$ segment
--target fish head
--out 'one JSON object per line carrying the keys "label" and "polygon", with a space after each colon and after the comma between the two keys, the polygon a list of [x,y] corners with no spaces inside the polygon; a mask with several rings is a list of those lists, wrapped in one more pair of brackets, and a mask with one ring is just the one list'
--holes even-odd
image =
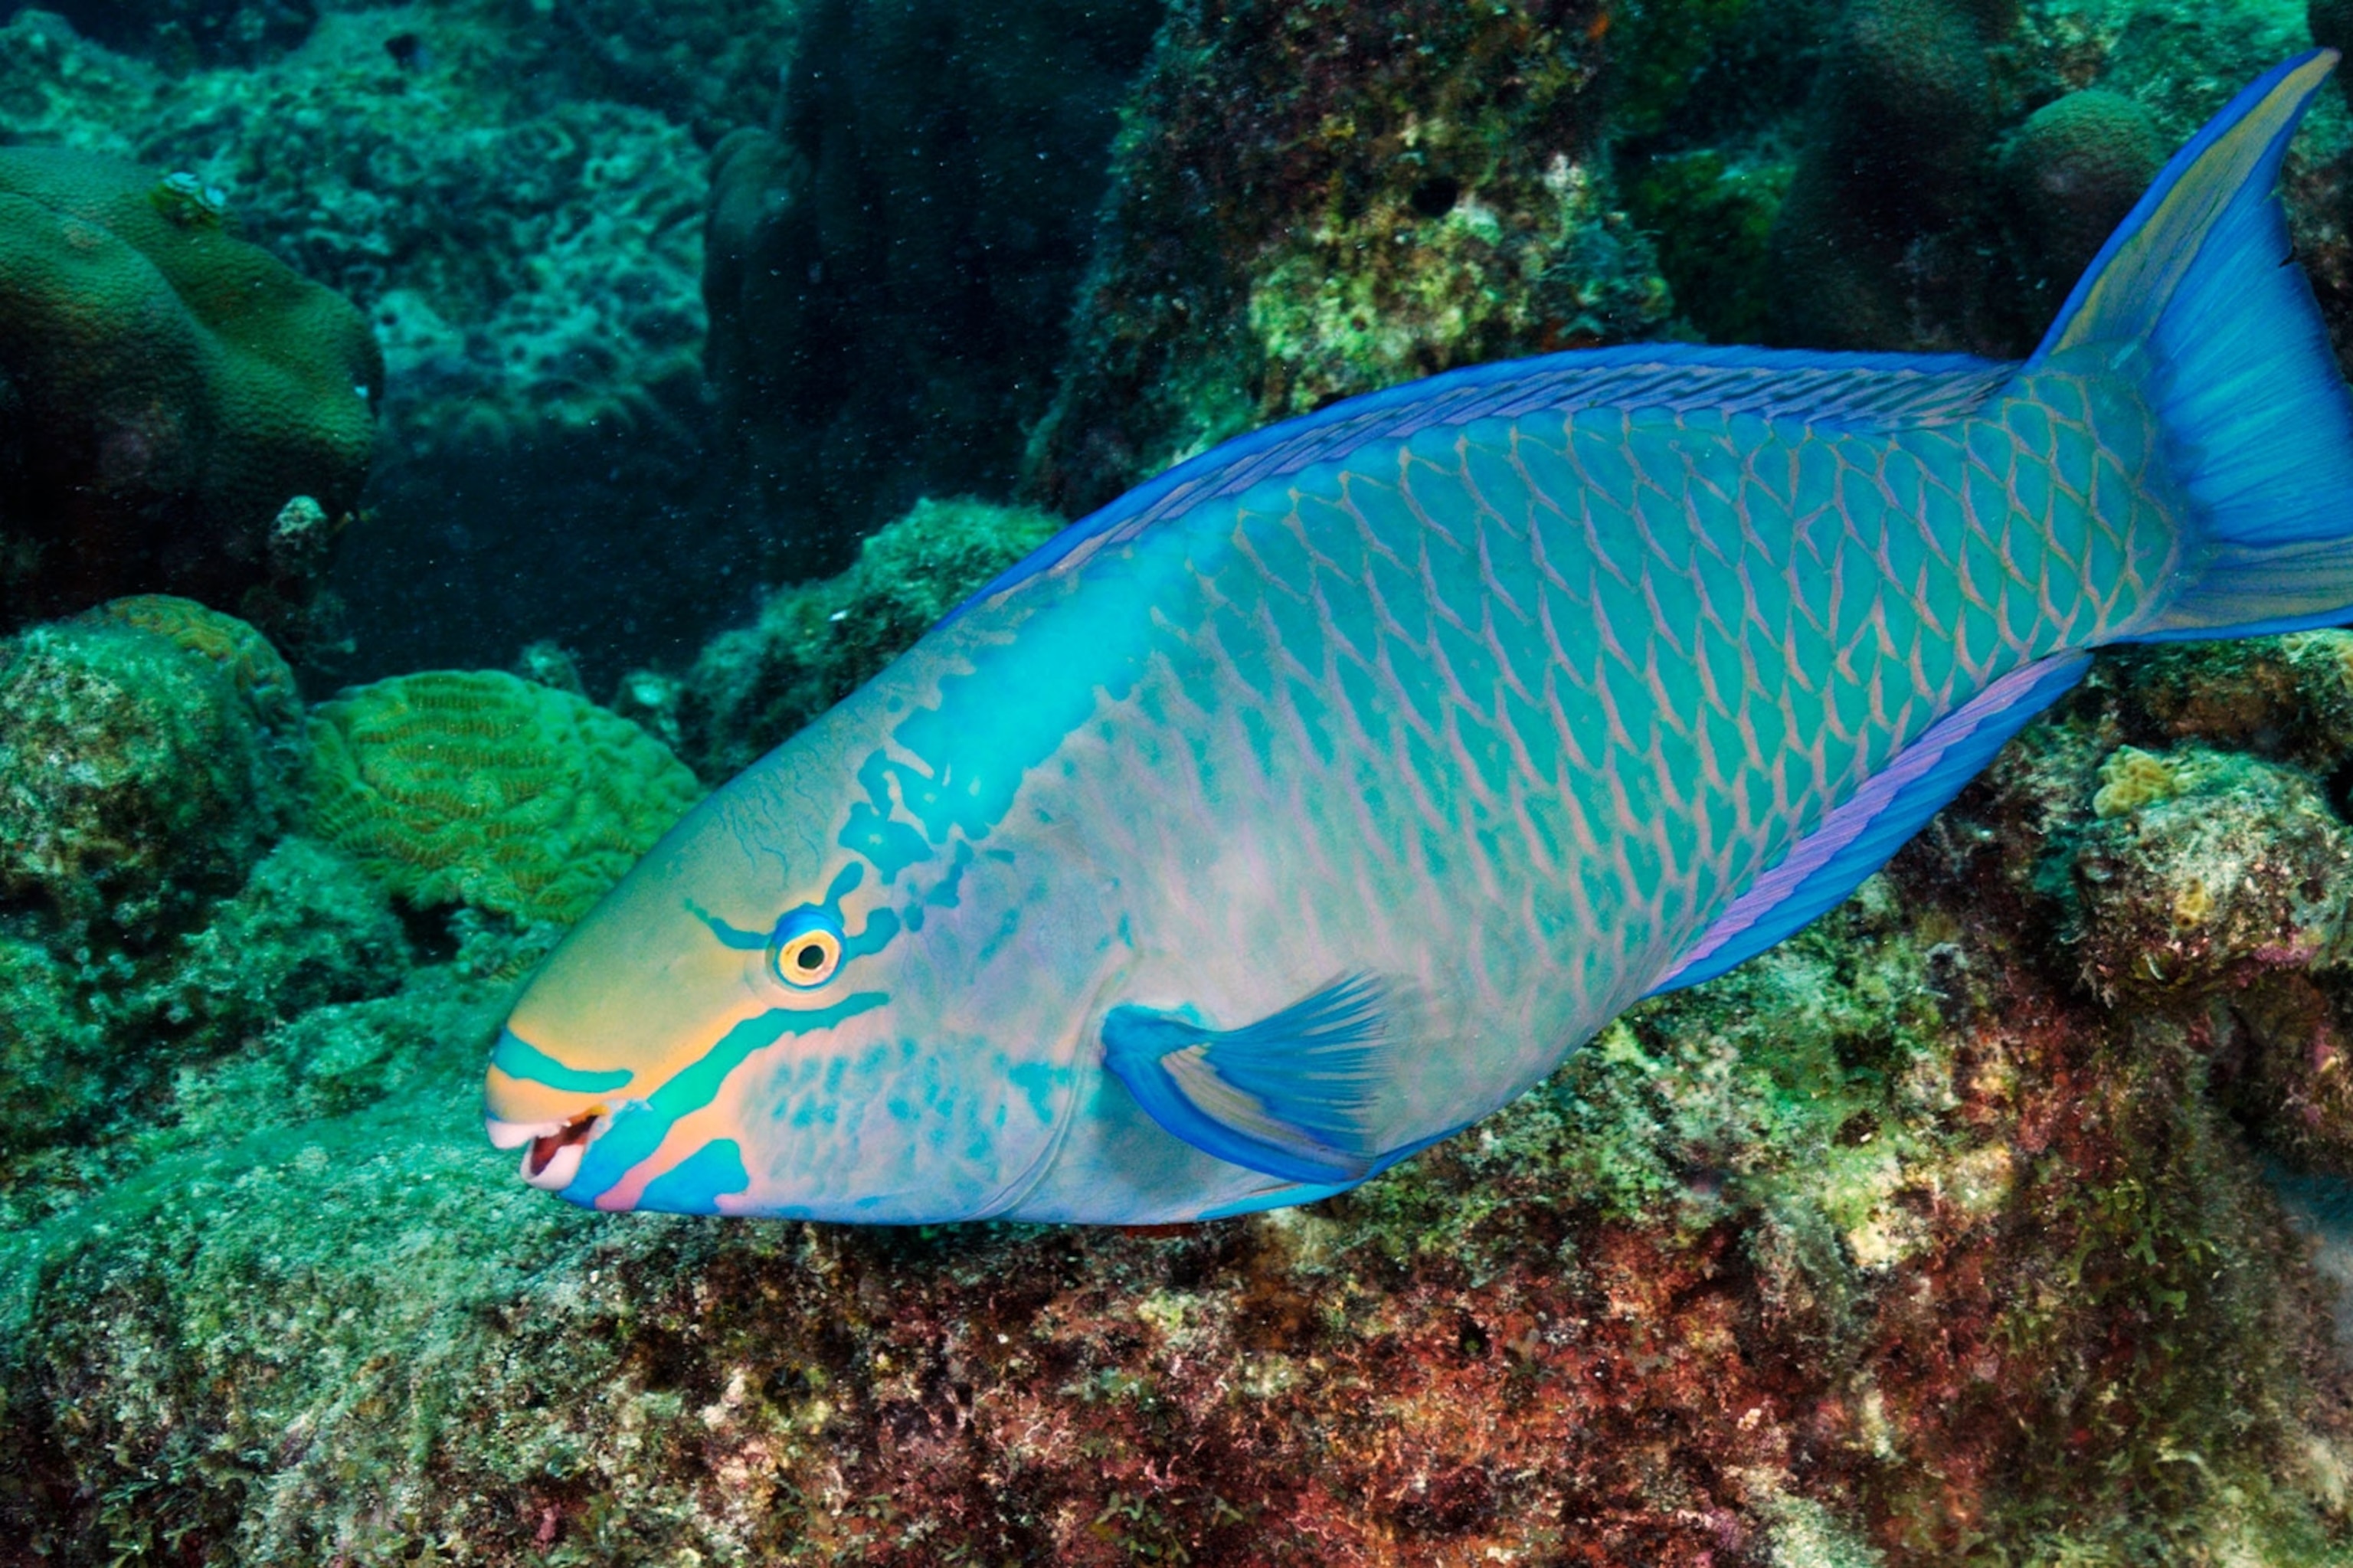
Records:
{"label": "fish head", "polygon": [[936,1223],[1003,1214],[1037,1181],[1056,1149],[1087,1065],[1078,1043],[1098,981],[1091,971],[1063,980],[1054,920],[1022,919],[1015,905],[1035,903],[1035,880],[1011,849],[926,842],[909,823],[885,821],[858,776],[882,754],[850,704],[779,749],[697,807],[567,936],[518,1001],[498,1039],[486,1079],[486,1123],[494,1144],[522,1150],[524,1180],[586,1206],[890,1223]]}

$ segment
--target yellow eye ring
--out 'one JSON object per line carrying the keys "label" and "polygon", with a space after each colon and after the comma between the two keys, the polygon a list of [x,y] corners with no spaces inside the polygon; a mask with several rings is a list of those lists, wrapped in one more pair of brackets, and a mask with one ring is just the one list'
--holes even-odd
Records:
{"label": "yellow eye ring", "polygon": [[809,989],[824,984],[837,971],[842,956],[842,945],[839,937],[829,930],[818,927],[803,930],[788,937],[772,949],[772,968],[778,980],[796,989]]}

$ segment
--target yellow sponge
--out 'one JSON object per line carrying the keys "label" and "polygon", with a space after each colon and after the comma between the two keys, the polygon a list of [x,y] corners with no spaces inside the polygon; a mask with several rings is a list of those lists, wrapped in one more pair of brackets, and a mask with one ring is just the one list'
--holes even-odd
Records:
{"label": "yellow sponge", "polygon": [[575,695],[495,672],[425,672],[353,689],[314,710],[310,726],[313,754],[311,832],[352,854],[397,895],[418,906],[459,903],[533,921],[575,922],[702,793],[691,773],[645,731]]}

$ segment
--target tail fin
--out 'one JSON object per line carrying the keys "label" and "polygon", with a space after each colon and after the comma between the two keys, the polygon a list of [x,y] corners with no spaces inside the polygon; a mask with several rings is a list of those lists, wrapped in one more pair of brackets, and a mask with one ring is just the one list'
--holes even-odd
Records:
{"label": "tail fin", "polygon": [[2286,148],[2310,101],[2339,58],[2322,49],[2281,65],[2244,90],[2173,158],[2080,280],[2033,361],[2090,344],[2115,344],[2119,366],[2139,366],[2179,463],[2178,472],[2199,508],[2200,535],[2187,543],[2174,598],[2132,641],[2171,641],[2290,630],[2334,623],[2353,615],[2353,409],[2307,281],[2294,261],[2276,184]]}

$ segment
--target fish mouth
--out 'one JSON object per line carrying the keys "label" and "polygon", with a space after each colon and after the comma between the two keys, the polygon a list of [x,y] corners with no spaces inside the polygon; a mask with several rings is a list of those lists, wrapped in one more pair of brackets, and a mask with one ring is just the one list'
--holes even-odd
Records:
{"label": "fish mouth", "polygon": [[530,1186],[554,1192],[569,1185],[577,1173],[586,1144],[601,1134],[611,1119],[607,1108],[594,1106],[568,1119],[529,1124],[508,1122],[487,1115],[484,1121],[491,1142],[501,1150],[522,1148],[521,1175]]}

